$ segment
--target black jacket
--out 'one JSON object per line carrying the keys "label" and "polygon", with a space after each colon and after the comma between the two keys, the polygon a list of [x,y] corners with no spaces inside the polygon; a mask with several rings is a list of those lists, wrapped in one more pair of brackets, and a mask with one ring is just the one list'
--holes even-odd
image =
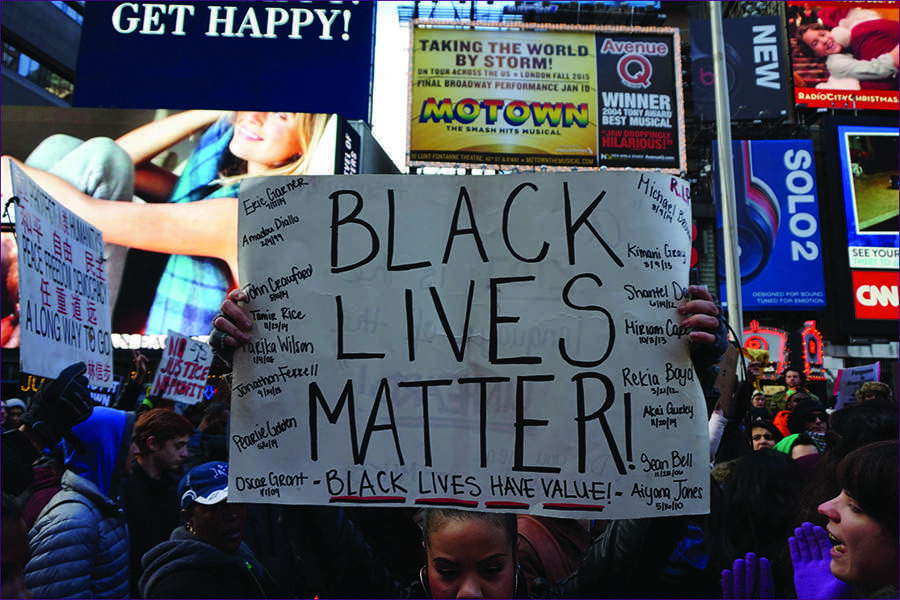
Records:
{"label": "black jacket", "polygon": [[129,531],[129,545],[131,556],[131,596],[137,597],[137,582],[142,572],[141,559],[144,554],[159,544],[168,540],[173,530],[180,525],[180,509],[175,495],[179,479],[171,473],[163,473],[159,480],[152,479],[141,466],[135,462],[132,475],[123,484],[123,503]]}
{"label": "black jacket", "polygon": [[243,543],[238,554],[229,554],[203,542],[196,536],[183,527],[179,527],[172,532],[170,540],[156,546],[143,557],[144,572],[139,581],[140,598],[282,598],[287,597],[278,585],[256,559],[251,550]]}

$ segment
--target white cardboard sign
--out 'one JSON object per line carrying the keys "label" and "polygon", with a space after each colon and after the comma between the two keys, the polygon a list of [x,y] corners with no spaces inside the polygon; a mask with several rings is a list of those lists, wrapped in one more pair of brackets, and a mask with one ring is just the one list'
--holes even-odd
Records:
{"label": "white cardboard sign", "polygon": [[64,367],[80,360],[86,364],[89,383],[93,386],[106,388],[114,385],[112,363],[109,294],[104,261],[104,244],[101,232],[51,198],[14,163],[9,163],[13,195],[17,198],[16,221],[20,299],[20,354],[21,368],[24,372],[54,379]]}
{"label": "white cardboard sign", "polygon": [[857,402],[856,393],[863,383],[870,381],[880,381],[880,361],[866,365],[862,365],[840,369],[839,368],[834,387],[837,398],[835,405],[835,410],[851,405]]}
{"label": "white cardboard sign", "polygon": [[690,361],[688,338],[676,309],[687,294],[691,232],[689,185],[679,178],[655,173],[624,172],[467,176],[356,176],[261,178],[243,184],[239,206],[239,268],[242,288],[249,294],[254,338],[235,355],[228,496],[244,502],[397,506],[446,506],[588,518],[619,518],[708,512],[708,439],[705,404]]}
{"label": "white cardboard sign", "polygon": [[166,344],[149,395],[159,395],[164,398],[190,404],[201,402],[204,398],[204,390],[206,386],[213,357],[212,349],[210,345],[169,329]]}

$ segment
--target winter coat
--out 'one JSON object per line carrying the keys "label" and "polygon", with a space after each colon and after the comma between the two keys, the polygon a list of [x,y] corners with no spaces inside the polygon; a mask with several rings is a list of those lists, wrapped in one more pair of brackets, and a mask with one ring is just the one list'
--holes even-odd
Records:
{"label": "winter coat", "polygon": [[34,598],[128,598],[129,580],[129,559],[127,531],[123,512],[115,501],[101,494],[94,483],[70,471],[65,471],[62,480],[63,487],[44,508],[29,535],[29,542],[32,552],[25,568],[25,581]]}
{"label": "winter coat", "polygon": [[129,598],[129,547],[127,527],[121,506],[113,499],[118,496],[118,482],[129,449],[134,414],[96,405],[89,418],[73,428],[73,432],[84,445],[83,454],[64,443],[66,472],[62,476],[62,488],[43,509],[29,534],[31,556],[25,566],[25,582],[35,598]]}
{"label": "winter coat", "polygon": [[202,541],[182,525],[173,531],[169,540],[158,545],[145,554],[142,560],[144,571],[139,581],[139,588],[142,598],[276,598],[285,597],[277,584],[260,564],[247,545],[242,544],[238,554],[230,554]]}
{"label": "winter coat", "polygon": [[180,525],[180,509],[176,494],[179,478],[168,472],[163,472],[159,480],[151,478],[136,461],[131,477],[125,480],[123,486],[123,501],[129,533],[131,558],[130,567],[132,577],[130,593],[133,598],[138,596],[138,579],[142,572],[141,559],[143,555],[157,545],[168,540],[172,531]]}

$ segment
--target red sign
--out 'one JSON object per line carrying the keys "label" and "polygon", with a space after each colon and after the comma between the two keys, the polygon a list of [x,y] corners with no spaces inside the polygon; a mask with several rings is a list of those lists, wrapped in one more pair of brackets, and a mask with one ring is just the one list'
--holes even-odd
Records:
{"label": "red sign", "polygon": [[900,320],[900,291],[898,291],[898,271],[859,271],[853,270],[852,275],[852,282],[855,311],[857,319]]}
{"label": "red sign", "polygon": [[773,380],[782,372],[787,364],[788,353],[787,348],[788,335],[785,331],[772,327],[763,326],[754,319],[743,332],[744,340],[744,347],[768,350],[769,354],[769,364],[772,370],[766,369],[765,375],[770,376]]}

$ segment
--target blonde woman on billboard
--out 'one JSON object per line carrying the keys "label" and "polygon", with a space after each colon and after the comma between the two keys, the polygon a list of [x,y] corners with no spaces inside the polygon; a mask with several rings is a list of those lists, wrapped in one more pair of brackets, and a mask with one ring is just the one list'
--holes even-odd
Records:
{"label": "blonde woman on billboard", "polygon": [[[323,114],[255,112],[185,111],[143,126],[102,145],[102,152],[89,156],[90,169],[76,169],[81,178],[92,172],[95,179],[112,178],[129,197],[133,191],[142,196],[168,200],[163,203],[110,202],[90,194],[64,174],[30,165],[32,156],[24,165],[10,157],[3,157],[2,189],[4,199],[10,196],[9,161],[15,162],[52,197],[102,231],[106,242],[170,255],[156,293],[144,334],[166,334],[169,328],[190,335],[206,333],[225,293],[237,283],[237,200],[239,183],[245,177],[269,175],[295,175],[306,174],[329,117]],[[206,128],[180,176],[149,164],[150,159],[195,133]],[[53,136],[44,142],[62,143]],[[80,149],[95,141],[87,140]]]}

